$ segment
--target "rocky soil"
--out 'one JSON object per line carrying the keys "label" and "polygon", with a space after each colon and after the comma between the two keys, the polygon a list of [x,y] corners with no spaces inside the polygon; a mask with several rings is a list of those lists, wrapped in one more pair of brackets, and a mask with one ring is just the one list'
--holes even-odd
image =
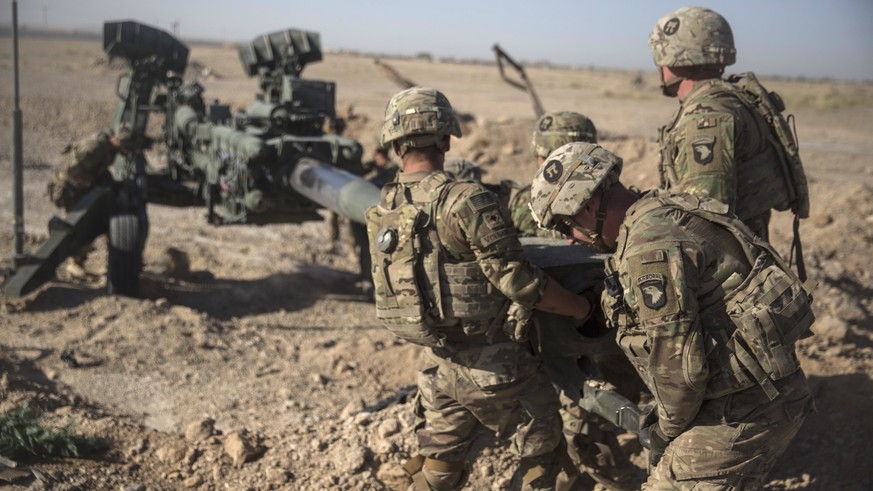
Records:
{"label": "rocky soil", "polygon": [[[404,489],[400,465],[415,449],[407,387],[414,383],[419,348],[399,341],[378,325],[373,308],[354,286],[357,267],[348,241],[331,253],[324,224],[317,222],[295,225],[212,227],[206,223],[203,210],[150,206],[151,234],[146,248],[142,298],[104,296],[105,240],[99,239],[87,263],[88,278],[72,278],[62,266],[55,279],[24,299],[0,297],[0,413],[26,405],[43,410],[45,423],[104,440],[104,449],[87,458],[35,462],[45,479],[16,479],[10,489],[233,490],[291,489],[316,491]],[[808,269],[817,281],[815,336],[800,342],[800,352],[818,407],[770,476],[769,489],[873,490],[873,472],[866,463],[873,433],[873,318],[873,168],[869,164],[873,151],[873,86],[769,81],[796,114],[802,152],[811,182],[813,214],[802,226]],[[21,42],[27,248],[35,248],[46,236],[45,224],[55,211],[45,195],[45,186],[65,144],[107,124],[113,109],[113,90],[119,67],[104,62],[98,42],[25,38]],[[579,110],[594,119],[606,147],[625,157],[625,180],[644,189],[657,185],[655,129],[670,117],[676,102],[659,96],[654,74],[542,68],[528,71],[547,109]],[[494,67],[389,60],[406,78],[442,89],[459,109],[474,115],[450,153],[482,163],[486,181],[531,179],[534,169],[527,151],[533,116],[526,96],[501,82]],[[306,70],[304,76],[338,81],[338,104],[353,115],[348,131],[370,151],[375,144],[384,104],[397,89],[367,58],[328,53],[325,61]],[[194,45],[191,56],[209,96],[242,106],[253,96],[257,84],[243,75],[233,48]],[[515,462],[492,434],[480,435],[469,489],[505,490]],[[0,160],[0,268],[10,267],[12,227],[10,144],[1,143]],[[12,114],[10,39],[2,37],[0,57],[0,114]],[[781,213],[774,222],[773,243],[786,253],[791,236],[791,217]],[[188,271],[168,270],[166,256],[174,248],[190,259]],[[11,134],[10,117],[0,118],[3,135]],[[148,152],[151,162],[160,162],[160,147]]]}

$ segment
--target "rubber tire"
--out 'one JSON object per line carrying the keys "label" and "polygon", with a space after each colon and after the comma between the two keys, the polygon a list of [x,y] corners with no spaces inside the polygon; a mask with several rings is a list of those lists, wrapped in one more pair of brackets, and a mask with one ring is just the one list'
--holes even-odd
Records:
{"label": "rubber tire", "polygon": [[112,295],[122,295],[134,297],[138,295],[139,291],[140,274],[142,267],[142,255],[139,219],[137,215],[130,214],[111,216],[109,226],[107,282],[106,286],[107,294]]}

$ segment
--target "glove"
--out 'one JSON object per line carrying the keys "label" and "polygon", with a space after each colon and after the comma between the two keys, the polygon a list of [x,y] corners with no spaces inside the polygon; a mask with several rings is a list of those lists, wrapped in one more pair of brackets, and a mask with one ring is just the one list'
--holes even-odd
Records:
{"label": "glove", "polygon": [[504,333],[512,340],[516,342],[522,342],[527,341],[530,327],[532,323],[531,320],[533,310],[513,302],[508,309],[503,326]]}
{"label": "glove", "polygon": [[661,459],[671,439],[661,432],[659,425],[656,421],[655,423],[642,429],[639,436],[640,441],[648,440],[649,457],[648,462],[650,470],[656,467]]}

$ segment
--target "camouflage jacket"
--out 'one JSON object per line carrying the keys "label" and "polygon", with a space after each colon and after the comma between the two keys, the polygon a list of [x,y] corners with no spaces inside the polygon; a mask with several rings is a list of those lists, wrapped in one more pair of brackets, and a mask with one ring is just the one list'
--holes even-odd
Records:
{"label": "camouflage jacket", "polygon": [[[449,182],[450,189],[436,205],[434,211],[437,218],[437,231],[441,247],[448,262],[476,262],[486,278],[506,297],[527,307],[534,307],[539,301],[545,288],[545,273],[530,263],[525,257],[515,229],[511,225],[507,210],[499,204],[496,196],[479,184],[471,182]],[[424,172],[408,173],[399,172],[397,181],[410,188],[417,186],[424,180],[432,180],[445,174]]]}
{"label": "camouflage jacket", "polygon": [[109,139],[109,135],[104,132],[100,132],[68,146],[63,153],[71,157],[58,173],[61,180],[77,189],[85,189],[91,187],[97,179],[107,172],[117,153]]}
{"label": "camouflage jacket", "polygon": [[556,231],[540,228],[537,224],[532,215],[529,206],[531,198],[531,186],[529,185],[515,191],[509,202],[509,211],[512,223],[521,237],[565,238],[566,237]]}
{"label": "camouflage jacket", "polygon": [[[712,346],[707,332],[716,329],[734,329],[724,308],[707,308],[724,302],[725,294],[734,290],[752,269],[738,240],[723,227],[686,212],[654,202],[659,195],[655,192],[647,194],[628,210],[617,241],[617,251],[609,261],[609,269],[616,271],[624,304],[619,306],[608,290],[604,292],[603,307],[606,314],[620,312],[612,318],[619,344],[651,391],[657,402],[660,426],[666,435],[674,438],[692,422],[704,400],[709,398],[708,385],[731,370]],[[714,200],[682,194],[674,198],[724,214],[727,206]]]}
{"label": "camouflage jacket", "polygon": [[659,167],[662,189],[712,197],[729,205],[732,211],[763,238],[767,234],[755,229],[753,218],[764,214],[784,201],[783,172],[778,154],[770,142],[771,128],[761,115],[745,105],[735,93],[738,89],[725,80],[713,79],[698,83],[682,102],[671,123],[660,129],[661,161]]}

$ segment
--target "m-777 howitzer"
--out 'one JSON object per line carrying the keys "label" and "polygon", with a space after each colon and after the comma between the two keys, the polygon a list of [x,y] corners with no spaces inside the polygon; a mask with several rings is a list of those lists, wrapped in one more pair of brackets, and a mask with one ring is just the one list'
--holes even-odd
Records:
{"label": "m-777 howitzer", "polygon": [[[102,234],[108,233],[108,253],[107,292],[132,295],[137,293],[139,274],[142,262],[142,252],[148,232],[148,221],[146,213],[146,163],[141,147],[126,155],[118,154],[112,166],[112,182],[94,186],[69,208],[65,218],[53,217],[49,224],[49,238],[22,264],[17,266],[5,283],[4,290],[7,295],[15,297],[29,293],[51,278],[60,263]],[[164,32],[131,22],[119,22],[104,24],[103,49],[111,57],[126,60],[127,70],[118,80],[115,92],[119,102],[108,127],[115,130],[126,124],[131,130],[133,140],[143,141],[149,111],[154,110],[153,96],[157,88],[166,81],[166,72],[184,70],[189,52],[187,47]]]}
{"label": "m-777 howitzer", "polygon": [[203,87],[196,82],[185,84],[182,78],[188,59],[189,48],[166,32],[132,21],[104,23],[104,50],[110,58],[122,58],[128,69],[119,78],[116,94],[119,101],[110,126],[115,129],[124,124],[131,127],[135,136],[143,138],[151,112],[164,115],[163,135],[155,139],[166,147],[167,165],[163,168],[148,167],[142,150],[116,160],[112,170],[115,183],[95,187],[72,207],[65,219],[53,218],[49,238],[28,263],[16,269],[4,288],[9,296],[23,296],[51,278],[60,262],[104,232],[109,232],[108,292],[130,295],[137,294],[144,245],[148,232],[146,202],[174,206],[205,206],[210,224],[236,224],[298,223],[322,219],[319,205],[295,190],[295,182],[303,187],[317,178],[329,181],[333,187],[327,191],[309,188],[347,217],[363,223],[363,202],[378,201],[378,188],[348,172],[359,169],[362,149],[356,141],[323,131],[324,124],[335,121],[335,83],[298,78],[306,64],[322,59],[319,34],[295,29],[262,35],[238,50],[246,74],[258,77],[261,91],[243,114],[231,115],[228,105],[204,102]]}

